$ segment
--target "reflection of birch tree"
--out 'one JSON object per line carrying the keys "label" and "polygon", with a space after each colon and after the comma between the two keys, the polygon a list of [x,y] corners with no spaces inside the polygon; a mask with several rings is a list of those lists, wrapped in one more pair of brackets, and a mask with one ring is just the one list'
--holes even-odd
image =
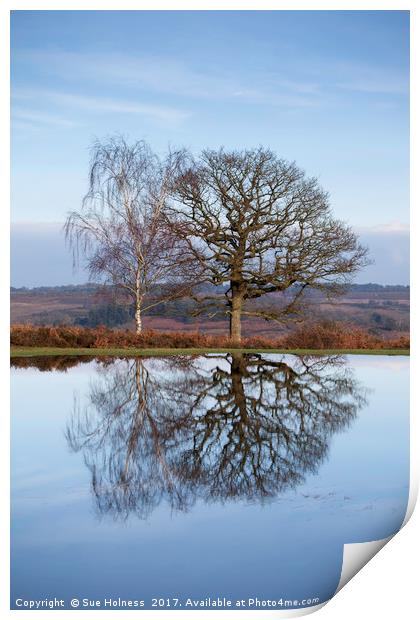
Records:
{"label": "reflection of birch tree", "polygon": [[185,509],[187,501],[183,494],[183,486],[175,479],[165,453],[163,440],[166,432],[166,419],[161,413],[166,412],[164,404],[168,396],[163,392],[162,387],[154,377],[152,368],[140,358],[117,362],[113,367],[99,369],[99,379],[91,385],[88,405],[84,410],[76,406],[66,433],[68,443],[73,450],[83,452],[86,463],[92,474],[92,488],[100,513],[111,512],[121,515],[127,515],[132,511],[141,517],[147,516],[165,496],[175,509]]}
{"label": "reflection of birch tree", "polygon": [[144,518],[164,499],[175,510],[187,510],[198,498],[207,501],[224,501],[236,499],[263,501],[303,482],[306,474],[315,472],[326,456],[331,435],[347,427],[365,402],[364,391],[354,379],[341,357],[295,358],[292,364],[277,356],[264,357],[258,354],[235,353],[198,362],[174,358],[164,361],[124,360],[101,370],[99,379],[91,386],[87,408],[76,407],[67,430],[67,439],[73,450],[82,452],[92,475],[92,487],[99,511],[125,517],[132,513]]}

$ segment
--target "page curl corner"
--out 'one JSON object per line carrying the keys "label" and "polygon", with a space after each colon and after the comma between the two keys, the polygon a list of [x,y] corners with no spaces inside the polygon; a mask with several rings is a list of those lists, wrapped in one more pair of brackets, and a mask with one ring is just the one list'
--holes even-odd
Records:
{"label": "page curl corner", "polygon": [[386,538],[374,541],[358,543],[352,543],[344,544],[343,549],[343,560],[340,578],[338,585],[334,594],[334,596],[373,558],[394,536],[394,534]]}

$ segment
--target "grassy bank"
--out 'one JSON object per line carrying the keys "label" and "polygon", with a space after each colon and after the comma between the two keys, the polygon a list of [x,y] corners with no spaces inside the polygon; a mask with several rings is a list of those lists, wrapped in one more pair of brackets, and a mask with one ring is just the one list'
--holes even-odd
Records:
{"label": "grassy bank", "polygon": [[263,353],[272,354],[276,353],[285,354],[310,355],[348,354],[367,355],[392,355],[390,356],[400,355],[409,356],[409,349],[282,349],[278,348],[274,349],[258,349],[244,348],[240,349],[218,348],[73,348],[43,347],[25,347],[11,346],[11,357],[54,356],[88,356],[97,357],[108,356],[125,357],[148,356],[187,355],[197,355],[209,353],[228,353],[232,351],[246,353]]}

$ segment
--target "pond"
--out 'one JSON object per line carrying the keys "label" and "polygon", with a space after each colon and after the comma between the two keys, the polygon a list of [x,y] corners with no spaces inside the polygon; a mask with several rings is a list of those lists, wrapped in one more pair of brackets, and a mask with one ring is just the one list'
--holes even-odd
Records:
{"label": "pond", "polygon": [[29,600],[59,600],[61,608],[71,608],[71,599],[78,599],[79,608],[115,609],[160,606],[185,609],[210,606],[254,608],[269,602],[295,607],[312,605],[331,599],[340,579],[344,543],[373,541],[395,534],[404,520],[409,492],[409,357],[400,356],[297,356],[235,353],[188,357],[89,360],[85,358],[15,358],[12,362],[12,477],[11,608],[26,608]]}

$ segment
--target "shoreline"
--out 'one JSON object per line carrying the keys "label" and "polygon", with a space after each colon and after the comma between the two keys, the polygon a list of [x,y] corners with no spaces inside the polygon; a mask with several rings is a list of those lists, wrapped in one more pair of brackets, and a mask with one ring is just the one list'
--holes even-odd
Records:
{"label": "shoreline", "polygon": [[22,347],[12,346],[10,350],[10,357],[73,356],[108,357],[128,357],[182,355],[194,355],[238,352],[243,353],[285,354],[296,355],[313,355],[317,356],[337,354],[344,355],[365,355],[410,356],[410,349],[283,349],[275,348],[271,349],[245,348],[141,348],[94,348]]}

